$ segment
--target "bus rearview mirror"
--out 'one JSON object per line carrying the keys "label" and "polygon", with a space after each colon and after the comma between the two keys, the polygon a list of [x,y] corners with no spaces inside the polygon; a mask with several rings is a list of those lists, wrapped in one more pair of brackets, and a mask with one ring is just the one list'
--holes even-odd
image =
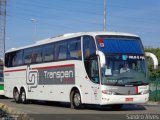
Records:
{"label": "bus rearview mirror", "polygon": [[151,58],[151,59],[153,63],[154,69],[158,69],[158,60],[156,56],[152,53],[150,52],[145,52],[145,56],[149,58]]}
{"label": "bus rearview mirror", "polygon": [[100,62],[102,68],[106,63],[105,54],[104,53],[100,51],[96,51],[96,53],[100,58]]}

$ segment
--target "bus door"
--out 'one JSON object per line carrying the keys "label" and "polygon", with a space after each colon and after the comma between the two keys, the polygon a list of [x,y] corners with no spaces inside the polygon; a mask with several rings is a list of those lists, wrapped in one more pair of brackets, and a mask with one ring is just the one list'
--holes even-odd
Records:
{"label": "bus door", "polygon": [[99,102],[101,97],[100,96],[100,85],[99,70],[99,61],[98,63],[99,59],[98,61],[98,56],[93,56],[95,57],[90,57],[89,62],[89,76],[92,83],[91,86],[91,94],[92,98],[91,96],[92,100],[90,100],[94,103],[98,103]]}

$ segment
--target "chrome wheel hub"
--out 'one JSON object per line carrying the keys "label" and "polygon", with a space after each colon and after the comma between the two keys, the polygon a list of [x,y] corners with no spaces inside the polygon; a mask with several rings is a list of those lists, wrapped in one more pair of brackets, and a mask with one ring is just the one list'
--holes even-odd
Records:
{"label": "chrome wheel hub", "polygon": [[78,94],[77,92],[74,96],[74,102],[75,106],[79,106],[81,101],[80,98],[79,92]]}
{"label": "chrome wheel hub", "polygon": [[21,97],[22,101],[25,101],[25,93],[23,91]]}

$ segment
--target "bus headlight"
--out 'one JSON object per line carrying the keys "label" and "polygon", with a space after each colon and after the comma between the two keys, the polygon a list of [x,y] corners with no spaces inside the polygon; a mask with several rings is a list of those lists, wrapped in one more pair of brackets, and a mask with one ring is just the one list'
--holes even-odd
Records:
{"label": "bus headlight", "polygon": [[149,90],[144,90],[139,93],[143,95],[144,94],[148,94],[149,92]]}
{"label": "bus headlight", "polygon": [[108,90],[102,90],[103,95],[104,94],[111,95],[115,95],[116,93],[112,91]]}

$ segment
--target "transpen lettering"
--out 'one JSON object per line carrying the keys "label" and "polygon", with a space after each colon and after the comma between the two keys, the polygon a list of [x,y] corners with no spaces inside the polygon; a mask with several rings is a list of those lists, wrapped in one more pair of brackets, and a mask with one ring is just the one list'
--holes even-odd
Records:
{"label": "transpen lettering", "polygon": [[72,70],[68,71],[60,71],[52,72],[44,71],[45,77],[45,79],[52,79],[56,78],[61,80],[62,83],[63,78],[73,78],[74,76],[74,74]]}

